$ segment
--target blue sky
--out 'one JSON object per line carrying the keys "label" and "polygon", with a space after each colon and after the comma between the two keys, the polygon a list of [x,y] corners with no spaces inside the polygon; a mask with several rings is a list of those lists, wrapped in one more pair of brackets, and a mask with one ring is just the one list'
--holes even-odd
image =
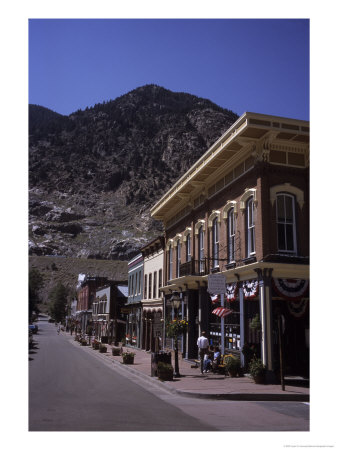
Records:
{"label": "blue sky", "polygon": [[156,84],[176,92],[185,92],[209,99],[222,107],[230,109],[240,115],[246,111],[250,111],[309,120],[309,20],[303,19],[29,19],[29,102],[47,107],[59,113],[67,115],[79,109],[113,99],[145,84]]}

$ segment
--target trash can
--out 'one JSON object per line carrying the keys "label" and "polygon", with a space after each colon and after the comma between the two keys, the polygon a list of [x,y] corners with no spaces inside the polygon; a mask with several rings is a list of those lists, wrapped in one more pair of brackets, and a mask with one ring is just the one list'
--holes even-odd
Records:
{"label": "trash can", "polygon": [[168,363],[166,364],[171,364],[171,352],[167,352],[161,351],[159,352],[155,352],[151,353],[151,375],[152,377],[157,376],[157,367],[159,362]]}

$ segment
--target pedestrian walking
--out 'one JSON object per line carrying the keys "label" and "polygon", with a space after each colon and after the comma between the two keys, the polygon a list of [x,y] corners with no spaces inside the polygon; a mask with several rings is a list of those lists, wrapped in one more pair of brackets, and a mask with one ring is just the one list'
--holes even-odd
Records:
{"label": "pedestrian walking", "polygon": [[208,351],[209,345],[209,341],[207,337],[206,336],[206,332],[204,331],[202,331],[201,335],[198,339],[197,341],[197,345],[199,350],[200,364],[201,373],[205,372],[204,371],[203,362],[204,364],[204,356]]}
{"label": "pedestrian walking", "polygon": [[60,324],[57,329],[57,333],[59,334],[60,332],[60,328],[61,330]]}

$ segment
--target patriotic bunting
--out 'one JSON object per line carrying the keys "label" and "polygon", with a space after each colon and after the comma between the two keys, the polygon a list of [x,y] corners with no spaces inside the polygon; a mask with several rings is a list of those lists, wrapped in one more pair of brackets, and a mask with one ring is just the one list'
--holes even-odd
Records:
{"label": "patriotic bunting", "polygon": [[302,298],[307,292],[309,284],[309,280],[299,279],[288,279],[272,278],[274,288],[277,294],[282,297],[287,299],[298,300]]}
{"label": "patriotic bunting", "polygon": [[257,296],[258,292],[258,280],[248,280],[243,282],[243,289],[244,297],[247,299],[253,298]]}
{"label": "patriotic bunting", "polygon": [[212,304],[217,304],[219,301],[219,295],[211,295],[211,300]]}
{"label": "patriotic bunting", "polygon": [[286,302],[290,314],[297,318],[299,318],[303,316],[306,311],[308,304],[308,299],[301,299],[303,300],[295,301],[290,301]]}
{"label": "patriotic bunting", "polygon": [[238,292],[238,286],[237,282],[233,282],[235,283],[226,284],[226,297],[229,302],[230,300],[230,302],[235,300]]}
{"label": "patriotic bunting", "polygon": [[212,311],[212,314],[214,314],[222,318],[222,317],[226,317],[228,315],[232,313],[232,310],[222,307],[218,307]]}

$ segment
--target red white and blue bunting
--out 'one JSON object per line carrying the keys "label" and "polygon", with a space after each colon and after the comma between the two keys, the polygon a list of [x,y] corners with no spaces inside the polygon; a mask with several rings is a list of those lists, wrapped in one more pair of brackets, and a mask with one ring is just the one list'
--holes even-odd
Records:
{"label": "red white and blue bunting", "polygon": [[302,299],[298,301],[292,301],[286,302],[287,304],[288,309],[291,315],[297,318],[299,318],[303,316],[306,311],[308,304],[308,299],[302,298],[304,299]]}
{"label": "red white and blue bunting", "polygon": [[243,281],[243,290],[244,296],[246,299],[250,299],[256,297],[258,293],[258,281],[257,279],[255,280],[251,280]]}
{"label": "red white and blue bunting", "polygon": [[213,305],[216,304],[220,301],[219,295],[211,295],[211,301]]}
{"label": "red white and blue bunting", "polygon": [[217,316],[222,318],[227,316],[228,315],[232,313],[232,310],[231,310],[227,308],[222,307],[218,307],[212,311],[212,314],[218,315]]}
{"label": "red white and blue bunting", "polygon": [[302,279],[289,279],[273,278],[273,285],[275,290],[278,295],[282,297],[287,299],[298,300],[302,298],[307,293],[309,285],[309,281]]}
{"label": "red white and blue bunting", "polygon": [[226,284],[226,300],[230,302],[235,301],[238,291],[238,286],[237,282],[232,283]]}

